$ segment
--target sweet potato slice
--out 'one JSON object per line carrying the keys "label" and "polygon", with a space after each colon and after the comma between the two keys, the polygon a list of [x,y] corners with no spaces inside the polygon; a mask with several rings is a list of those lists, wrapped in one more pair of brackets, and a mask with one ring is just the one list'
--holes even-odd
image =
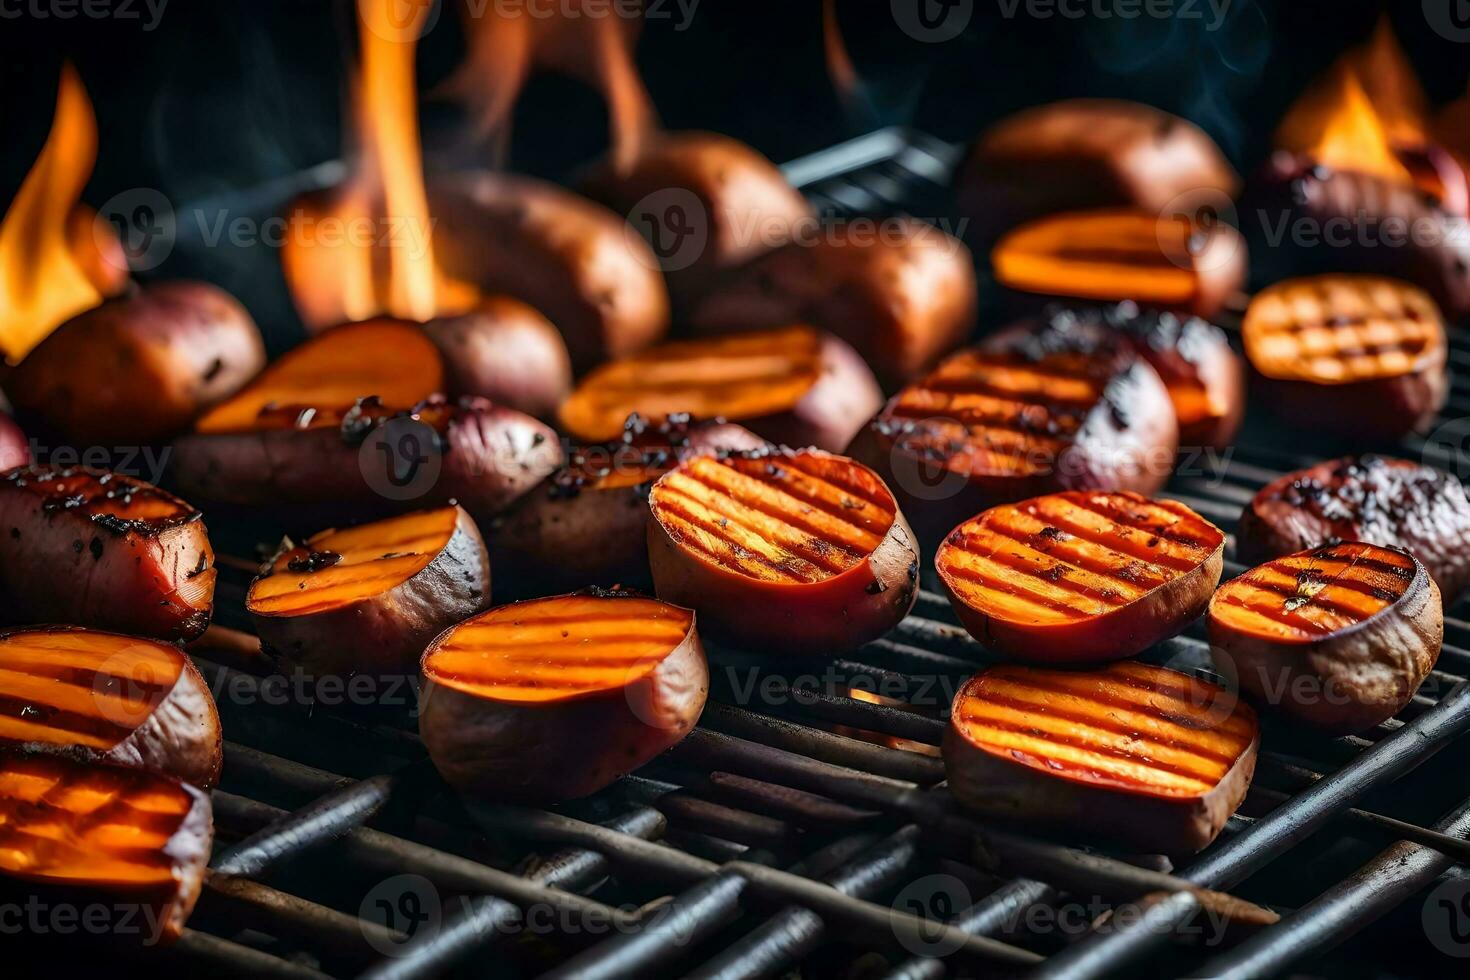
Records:
{"label": "sweet potato slice", "polygon": [[207,789],[217,783],[222,757],[220,724],[213,698],[197,669],[177,646],[152,640],[72,627],[49,627],[0,633],[0,744],[32,750],[43,748],[98,761],[159,772]]}
{"label": "sweet potato slice", "polygon": [[1281,282],[1258,293],[1249,306],[1242,327],[1245,352],[1278,412],[1302,428],[1321,428],[1361,438],[1390,439],[1429,425],[1444,403],[1448,392],[1446,335],[1441,313],[1425,292],[1405,282],[1377,276],[1327,275]]}
{"label": "sweet potato slice", "polygon": [[1242,689],[1291,718],[1335,734],[1363,731],[1386,720],[1407,704],[1438,658],[1444,633],[1439,591],[1421,563],[1409,553],[1358,541],[1323,546],[1261,564],[1222,586],[1210,604],[1209,623],[1212,653],[1226,676],[1237,676]]}
{"label": "sweet potato slice", "polygon": [[613,593],[567,595],[500,606],[447,630],[425,652],[419,730],[434,763],[447,782],[466,792],[494,800],[557,801],[591,795],[679,742],[696,724],[708,692],[708,667],[691,611],[656,600]]}
{"label": "sweet potato slice", "polygon": [[918,553],[913,534],[889,490],[872,470],[849,459],[816,450],[779,450],[690,459],[663,476],[650,492],[649,559],[658,596],[698,610],[705,631],[757,649],[803,654],[833,654],[851,650],[887,632],[907,614],[918,594]]}
{"label": "sweet potato slice", "polygon": [[1280,477],[1260,490],[1244,510],[1237,531],[1237,556],[1243,563],[1256,564],[1335,541],[1358,541],[1410,551],[1422,562],[1438,587],[1446,610],[1470,582],[1470,502],[1461,481],[1448,474],[1415,461],[1376,456],[1334,459]]}
{"label": "sweet potato slice", "polygon": [[664,344],[637,355],[603,365],[590,373],[563,405],[558,415],[563,428],[584,443],[617,439],[628,416],[635,413],[655,421],[680,413],[699,419],[721,418],[743,425],[774,442],[836,450],[842,448],[881,404],[881,393],[870,370],[849,346],[836,338],[805,326],[791,326],[778,329]]}
{"label": "sweet potato slice", "polygon": [[283,551],[250,586],[246,601],[265,650],[285,666],[301,668],[313,675],[389,675],[415,672],[426,645],[445,628],[489,607],[491,567],[478,528],[461,507],[449,506],[314,535],[302,545]]}
{"label": "sweet potato slice", "polygon": [[1078,491],[1051,495],[993,508],[956,527],[934,556],[939,576],[961,622],[986,647],[1008,657],[1046,663],[1065,663],[1123,659],[1181,631],[1204,611],[1223,570],[1224,532],[1179,502],[1149,500],[1137,494]]}
{"label": "sweet potato slice", "polygon": [[858,437],[848,452],[881,474],[919,530],[921,543],[936,543],[959,522],[988,507],[1060,490],[1079,489],[1157,491],[1170,476],[1179,441],[1170,395],[1156,372],[1121,341],[1101,344],[1019,345],[996,351],[972,349],[947,358],[934,372],[900,391]]}
{"label": "sweet potato slice", "polygon": [[203,880],[213,840],[212,809],[206,793],[166,776],[111,766],[90,764],[58,756],[0,752],[0,892],[23,903],[33,897],[50,908],[61,902],[89,908],[100,902],[117,915],[108,932],[129,944],[149,946],[176,940],[194,908]]}
{"label": "sweet potato slice", "polygon": [[1111,209],[1058,214],[1033,221],[1010,232],[995,245],[990,257],[999,284],[1024,293],[1109,301],[1130,299],[1141,304],[1209,316],[1219,311],[1228,297],[1243,287],[1246,274],[1246,249],[1237,231],[1221,223],[1205,229],[1183,216],[1165,216],[1142,210]]}
{"label": "sweet potato slice", "polygon": [[1003,664],[988,668],[968,680],[956,697],[942,747],[951,792],[961,804],[981,814],[1110,840],[1151,853],[1177,854],[1198,851],[1212,842],[1244,797],[1254,772],[1260,728],[1252,708],[1235,700],[1225,688],[1181,673],[1135,662],[1122,662],[1082,673]]}
{"label": "sweet potato slice", "polygon": [[0,478],[0,595],[6,600],[0,617],[13,623],[69,623],[169,639],[189,639],[203,632],[211,616],[216,574],[214,556],[200,513],[182,500],[140,480],[105,471],[82,468],[56,469],[34,465],[11,470]]}

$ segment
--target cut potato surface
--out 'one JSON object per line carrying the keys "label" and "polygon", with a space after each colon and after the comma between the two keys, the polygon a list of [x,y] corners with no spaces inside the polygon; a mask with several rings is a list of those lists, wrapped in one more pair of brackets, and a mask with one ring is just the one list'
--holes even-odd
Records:
{"label": "cut potato surface", "polygon": [[406,409],[444,389],[445,375],[441,355],[430,337],[416,324],[386,318],[340,325],[316,335],[273,362],[240,392],[203,415],[194,426],[201,434],[253,430],[265,410],[298,416],[311,410],[338,411],[364,397],[374,397],[390,409]]}
{"label": "cut potato surface", "polygon": [[1203,611],[1223,568],[1224,533],[1184,505],[1170,500],[1152,501],[1137,494],[1077,491],[1039,497],[990,509],[955,529],[936,553],[936,568],[961,620],[980,641],[1000,653],[1031,659],[1079,660],[1127,657],[1180,630]]}

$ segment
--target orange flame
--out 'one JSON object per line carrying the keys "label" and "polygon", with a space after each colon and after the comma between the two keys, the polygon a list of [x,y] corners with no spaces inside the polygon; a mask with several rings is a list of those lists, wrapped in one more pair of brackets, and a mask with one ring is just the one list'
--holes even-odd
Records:
{"label": "orange flame", "polygon": [[492,5],[477,14],[473,11],[465,18],[469,52],[466,61],[449,84],[449,89],[471,107],[479,132],[493,140],[498,166],[507,158],[514,104],[533,70],[543,68],[571,75],[598,89],[609,105],[613,164],[620,169],[630,167],[659,126],[650,97],[637,71],[632,52],[641,28],[641,20],[617,14],[618,6],[602,0],[525,0],[524,5]]}
{"label": "orange flame", "polygon": [[63,66],[51,131],[41,151],[0,224],[0,352],[12,362],[20,360],[65,320],[100,303],[106,293],[116,292],[126,280],[126,269],[119,245],[107,226],[93,220],[94,214],[78,201],[95,163],[97,142],[95,114],[75,67]]}
{"label": "orange flame", "polygon": [[851,116],[861,108],[862,102],[860,95],[858,74],[847,49],[836,13],[835,0],[823,0],[822,8],[824,56],[829,76],[841,102]]}
{"label": "orange flame", "polygon": [[304,322],[314,328],[386,314],[421,321],[467,308],[474,300],[472,288],[444,277],[435,263],[430,218],[421,165],[414,76],[415,46],[432,5],[420,3],[405,4],[400,0],[357,0],[362,57],[353,79],[354,144],[349,151],[354,176],[324,196],[298,202],[292,218],[298,229],[288,239],[281,255],[287,281]]}

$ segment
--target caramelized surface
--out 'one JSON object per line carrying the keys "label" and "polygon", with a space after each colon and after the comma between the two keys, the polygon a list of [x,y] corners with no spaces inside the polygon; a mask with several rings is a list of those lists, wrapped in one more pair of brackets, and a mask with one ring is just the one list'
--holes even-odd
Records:
{"label": "caramelized surface", "polygon": [[13,632],[0,637],[0,740],[83,746],[105,752],[126,738],[148,717],[173,688],[184,666],[184,655],[174,645],[128,636],[80,629],[44,628]]}
{"label": "caramelized surface", "polygon": [[489,610],[453,628],[430,649],[422,665],[426,678],[472,695],[503,702],[556,702],[627,686],[650,672],[684,641],[694,620],[691,611],[652,599],[590,595],[570,595],[511,604]]}
{"label": "caramelized surface", "polygon": [[404,515],[349,528],[328,530],[311,537],[305,544],[277,556],[270,574],[256,579],[251,585],[246,603],[252,614],[296,616],[323,612],[390,591],[423,570],[451,540],[458,521],[458,509],[450,507]]}
{"label": "caramelized surface", "polygon": [[1403,552],[1356,541],[1314,549],[1270,561],[1221,586],[1211,603],[1210,614],[1215,621],[1240,631],[1278,640],[1309,641],[1356,626],[1394,604],[1404,595],[1417,572],[1412,558]]}
{"label": "caramelized surface", "polygon": [[1030,292],[1098,299],[1131,299],[1139,302],[1172,305],[1186,303],[1195,297],[1198,285],[1193,256],[1200,246],[1191,223],[1183,218],[1160,217],[1151,212],[1111,209],[1057,214],[1025,224],[1004,237],[992,251],[992,261],[997,281],[1011,288]]}
{"label": "caramelized surface", "polygon": [[1178,672],[1126,660],[1098,670],[1080,672],[1002,665],[987,668],[965,685],[951,710],[960,734],[979,749],[1061,778],[1163,797],[1188,798],[1204,795],[1218,784],[1255,739],[1257,723],[1249,707],[1238,704],[1228,716],[1220,719],[1218,701],[1225,689]]}
{"label": "caramelized surface", "polygon": [[418,326],[403,321],[380,319],[341,325],[313,337],[276,360],[239,393],[205,413],[196,423],[196,430],[205,434],[255,429],[265,410],[297,416],[311,409],[326,413],[338,412],[362,398],[375,397],[388,409],[407,409],[444,388],[443,363],[435,345]]}
{"label": "caramelized surface", "polygon": [[180,875],[174,858],[165,850],[193,808],[196,799],[173,780],[134,770],[86,766],[61,757],[0,755],[0,872],[35,881],[104,887],[113,886],[139,887],[172,884]]}
{"label": "caramelized surface", "polygon": [[878,547],[892,526],[897,508],[890,492],[872,472],[850,460],[816,451],[691,459],[661,479],[649,495],[653,513],[673,538],[708,562],[755,580],[806,585],[829,579],[858,564]]}
{"label": "caramelized surface", "polygon": [[598,442],[615,438],[623,431],[625,419],[634,412],[654,421],[682,412],[697,419],[722,418],[735,422],[786,412],[795,406],[817,382],[821,369],[821,337],[809,327],[795,327],[664,344],[632,356],[605,364],[589,373],[558,412],[562,426],[579,439]]}
{"label": "caramelized surface", "polygon": [[1416,371],[1442,357],[1446,342],[1442,318],[1432,299],[1420,289],[1400,281],[1376,276],[1330,275],[1289,280],[1260,291],[1250,304],[1242,328],[1246,354],[1254,367],[1269,378],[1335,384],[1398,376]]}
{"label": "caramelized surface", "polygon": [[1132,603],[1154,589],[1197,569],[1224,541],[1224,533],[1184,505],[1173,501],[1151,501],[1135,493],[1078,491],[1048,495],[987,510],[954,530],[936,554],[936,568],[959,601],[999,619],[1040,624],[1072,623],[1102,615]]}
{"label": "caramelized surface", "polygon": [[43,510],[48,513],[75,512],[110,530],[152,533],[200,518],[200,513],[183,501],[145,482],[119,474],[77,467],[60,469],[34,465],[9,472],[5,478],[13,487],[26,490],[41,498]]}

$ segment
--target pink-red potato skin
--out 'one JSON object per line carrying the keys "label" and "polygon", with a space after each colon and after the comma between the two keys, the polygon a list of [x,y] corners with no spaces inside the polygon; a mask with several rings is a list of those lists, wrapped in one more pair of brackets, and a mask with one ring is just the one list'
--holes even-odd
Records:
{"label": "pink-red potato skin", "polygon": [[[33,466],[10,471],[0,478],[0,594],[6,607],[0,620],[15,623],[75,623],[106,630],[170,640],[189,640],[201,634],[209,624],[212,604],[194,605],[180,598],[181,590],[194,589],[213,599],[214,555],[201,514],[189,505],[139,480],[82,467],[62,470]],[[124,487],[168,499],[184,509],[184,515],[158,528],[90,517],[85,506],[71,507],[32,491],[33,485],[52,476],[76,474],[107,479],[114,490]]]}
{"label": "pink-red potato skin", "polygon": [[1447,349],[1441,349],[1437,360],[1419,370],[1401,375],[1340,384],[1317,384],[1305,381],[1274,379],[1253,371],[1254,387],[1264,403],[1290,427],[1303,431],[1321,430],[1377,444],[1398,439],[1410,433],[1425,431],[1431,426],[1448,397]]}
{"label": "pink-red potato skin", "polygon": [[462,508],[458,508],[458,521],[449,541],[426,567],[388,591],[365,597],[343,606],[311,614],[273,614],[250,610],[263,650],[285,669],[299,668],[312,676],[350,677],[359,674],[384,677],[414,674],[426,646],[445,629],[486,609],[491,603],[491,568],[486,546],[475,523]]}
{"label": "pink-red potato skin", "polygon": [[622,217],[589,200],[551,184],[528,178],[481,172],[429,183],[430,208],[436,219],[435,256],[448,274],[485,292],[507,294],[536,308],[561,332],[576,371],[582,372],[606,359],[635,352],[664,338],[670,323],[669,298],[656,256]]}
{"label": "pink-red potato skin", "polygon": [[572,389],[571,361],[561,335],[544,316],[526,304],[506,296],[495,296],[482,299],[475,308],[463,314],[439,317],[424,324],[424,329],[442,354],[449,393],[459,396],[479,396],[538,418],[549,418]]}
{"label": "pink-red potato skin", "polygon": [[0,472],[7,471],[15,467],[24,465],[30,461],[29,443],[24,431],[8,416],[0,412]]}
{"label": "pink-red potato skin", "polygon": [[976,318],[977,288],[972,256],[963,243],[937,228],[911,218],[880,224],[862,236],[851,224],[824,230],[816,242],[793,242],[719,278],[692,311],[690,320],[696,332],[716,333],[781,326],[791,322],[809,322],[843,339],[860,353],[885,385],[894,388],[926,370],[967,339]]}
{"label": "pink-red potato skin", "polygon": [[6,380],[6,390],[19,411],[40,419],[76,445],[115,446],[163,442],[185,430],[198,414],[236,392],[266,364],[263,340],[246,310],[232,296],[207,283],[178,281],[154,285],[106,302],[63,323],[15,367]]}
{"label": "pink-red potato skin", "polygon": [[854,435],[883,404],[883,394],[871,370],[853,348],[835,336],[824,334],[822,338],[820,377],[802,399],[788,412],[756,419],[739,420],[741,424],[774,444],[801,447],[810,446],[837,453],[850,442]]}
{"label": "pink-red potato skin", "polygon": [[497,802],[551,803],[585,797],[600,790],[679,743],[696,725],[708,695],[709,673],[705,652],[693,623],[682,643],[645,676],[626,686],[552,703],[507,703],[474,696],[425,678],[420,700],[419,733],[444,781],[464,793]]}
{"label": "pink-red potato skin", "polygon": [[1209,632],[1212,656],[1227,675],[1237,678],[1242,690],[1258,703],[1297,722],[1335,736],[1364,732],[1391,718],[1407,704],[1437,662],[1443,639],[1442,601],[1437,586],[1417,559],[1415,575],[1403,597],[1370,618],[1311,642],[1282,642],[1235,630],[1209,616]]}
{"label": "pink-red potato skin", "polygon": [[[61,746],[44,743],[24,743],[18,747],[27,752],[61,753],[89,763],[111,764],[163,774],[208,791],[217,784],[222,766],[222,731],[215,701],[203,676],[188,656],[181,654],[181,670],[173,685],[166,692],[147,685],[151,677],[95,679],[97,694],[116,693],[141,697],[152,704],[151,714],[126,737],[105,752],[79,746]],[[0,632],[0,640],[26,633],[84,632],[80,626],[45,626],[31,629]],[[4,650],[0,648],[0,664],[4,664]]]}
{"label": "pink-red potato skin", "polygon": [[[650,141],[630,167],[620,169],[610,157],[599,162],[585,176],[580,186],[588,195],[622,216],[646,238],[654,228],[669,233],[667,207],[683,206],[696,233],[703,232],[701,251],[689,262],[677,247],[664,271],[676,308],[687,309],[690,303],[710,288],[713,276],[748,261],[791,238],[793,227],[812,216],[811,207],[802,195],[792,187],[774,164],[749,146],[727,136],[704,132],[665,133]],[[690,194],[698,209],[686,206]]]}

